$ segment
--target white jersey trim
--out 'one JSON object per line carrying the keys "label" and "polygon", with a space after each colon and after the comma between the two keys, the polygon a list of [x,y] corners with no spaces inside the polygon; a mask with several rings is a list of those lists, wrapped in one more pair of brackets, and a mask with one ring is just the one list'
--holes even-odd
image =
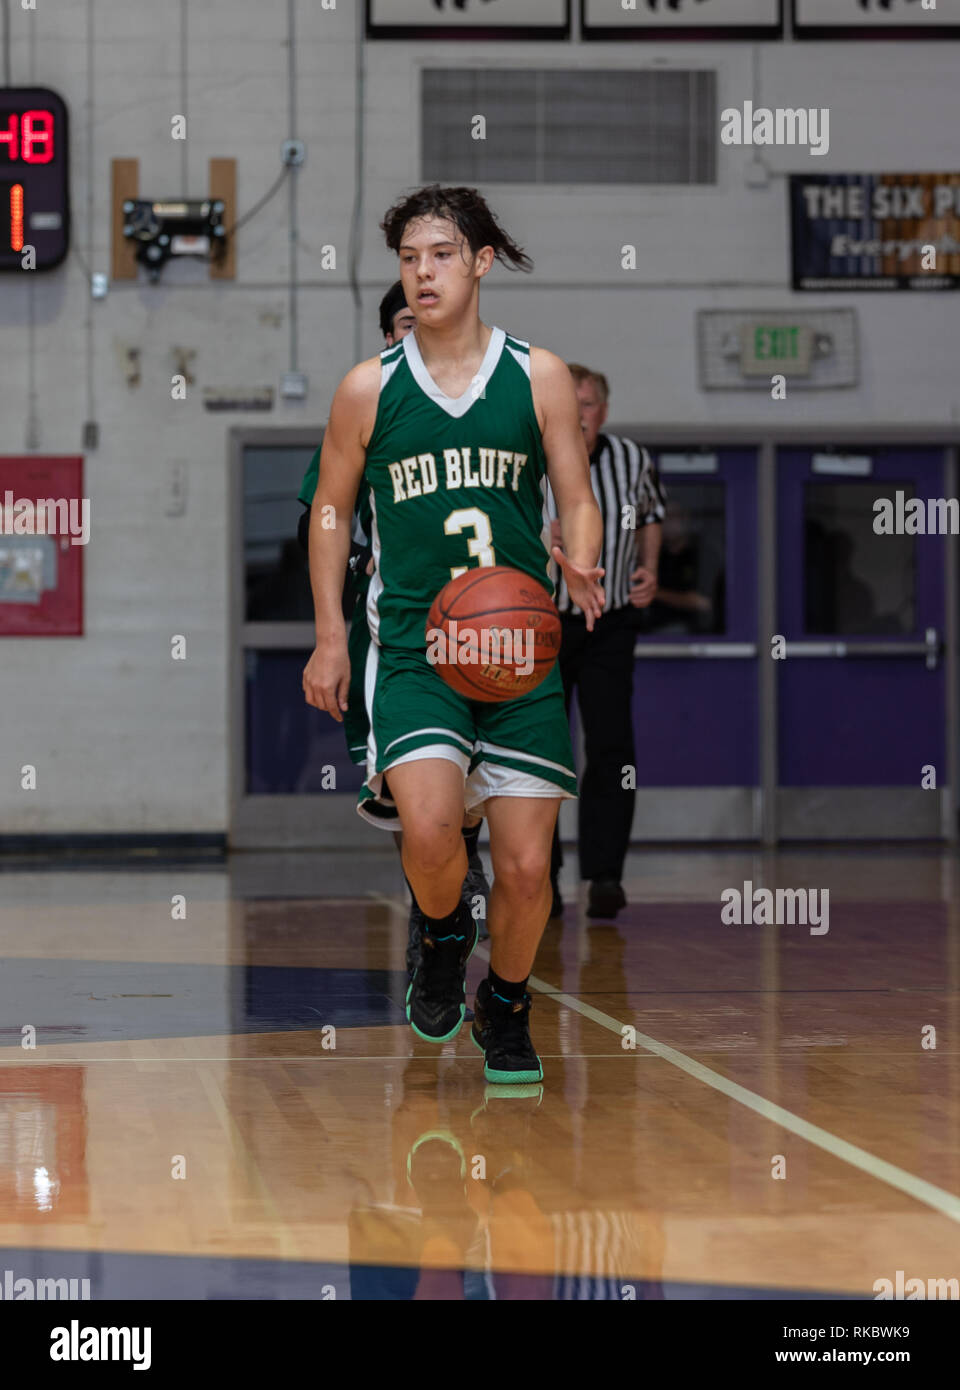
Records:
{"label": "white jersey trim", "polygon": [[369,497],[371,512],[371,544],[374,563],[374,570],[368,590],[366,606],[367,621],[373,643],[379,643],[379,617],[378,600],[385,586],[380,576],[380,562],[381,550],[379,533],[377,522],[375,498],[371,487]]}
{"label": "white jersey trim", "polygon": [[[531,372],[530,345],[522,340],[516,339],[512,339],[508,336],[506,342],[507,349],[524,371],[528,379],[531,379]],[[526,350],[526,352],[519,351],[512,345],[515,343]]]}
{"label": "white jersey trim", "polygon": [[[380,390],[381,395],[399,365],[402,354],[400,350],[401,345],[397,345],[381,353],[381,367]],[[393,353],[393,356],[388,358],[388,353]]]}
{"label": "white jersey trim", "polygon": [[440,390],[428,372],[421,355],[415,332],[410,333],[402,340],[402,346],[413,377],[425,394],[451,417],[457,419],[462,418],[481,395],[486,385],[490,380],[500,358],[506,337],[504,330],[494,326],[484,357],[477,375],[460,397],[453,399]]}

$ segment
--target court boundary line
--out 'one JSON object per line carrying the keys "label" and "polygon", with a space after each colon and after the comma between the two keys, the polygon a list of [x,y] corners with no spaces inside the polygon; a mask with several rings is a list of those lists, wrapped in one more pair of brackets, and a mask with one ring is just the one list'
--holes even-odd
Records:
{"label": "court boundary line", "polygon": [[[636,1041],[648,1051],[700,1081],[822,1150],[896,1189],[954,1221],[960,1223],[960,1197],[906,1171],[841,1138],[729,1079],[671,1047],[635,1029]],[[528,982],[533,988],[621,1037],[623,1028],[631,1025],[620,1024],[609,1015],[531,975]],[[489,952],[479,945],[474,953],[489,962]]]}
{"label": "court boundary line", "polygon": [[[960,1224],[960,1197],[896,1166],[841,1138],[729,1079],[651,1036],[634,1029],[636,1040],[644,1049],[800,1138]],[[542,995],[553,999],[622,1038],[624,1025],[601,1011],[531,974],[527,983]],[[489,963],[490,953],[486,946],[478,943],[474,954]],[[384,894],[369,893],[381,901],[390,901]],[[402,911],[394,898],[393,906]]]}
{"label": "court boundary line", "polygon": [[[636,1041],[646,1050],[775,1124],[843,1162],[894,1188],[960,1224],[960,1197],[896,1166],[841,1138],[729,1079],[651,1036],[634,1029]],[[553,999],[622,1038],[624,1025],[601,1011],[531,974],[527,983],[542,995]],[[474,954],[489,963],[490,954],[485,945],[477,944]],[[370,893],[383,901],[387,895]]]}

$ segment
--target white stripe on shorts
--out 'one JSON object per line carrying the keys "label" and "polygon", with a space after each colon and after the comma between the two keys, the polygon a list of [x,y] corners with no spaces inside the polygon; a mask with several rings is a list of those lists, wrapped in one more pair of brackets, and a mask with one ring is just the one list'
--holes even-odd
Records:
{"label": "white stripe on shorts", "polygon": [[428,726],[420,729],[413,730],[391,741],[384,750],[384,756],[388,755],[391,749],[397,744],[424,734],[443,734],[453,739],[472,754],[473,745],[469,739],[448,728]]}
{"label": "white stripe on shorts", "polygon": [[565,773],[569,777],[576,776],[571,769],[559,763],[498,745],[479,740],[476,746],[482,752],[489,752],[520,761],[533,763],[552,770]]}

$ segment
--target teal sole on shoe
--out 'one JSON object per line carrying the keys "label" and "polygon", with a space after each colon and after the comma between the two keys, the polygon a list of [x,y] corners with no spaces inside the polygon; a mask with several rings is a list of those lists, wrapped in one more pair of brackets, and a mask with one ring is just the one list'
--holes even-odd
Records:
{"label": "teal sole on shoe", "polygon": [[[486,1081],[495,1085],[523,1085],[538,1084],[543,1081],[543,1071],[541,1059],[537,1056],[538,1070],[529,1069],[513,1072],[503,1071],[484,1066],[484,1076]],[[475,1047],[485,1056],[485,1050],[477,1038],[471,1026],[470,1038]]]}
{"label": "teal sole on shoe", "polygon": [[[510,1072],[494,1069],[484,1065],[484,1076],[487,1081],[494,1084],[507,1085],[534,1084],[542,1082],[543,1078],[543,1071],[541,1059],[537,1056],[538,1071],[529,1068],[525,1070],[514,1072]],[[470,1037],[475,1047],[485,1055],[485,1049],[479,1043],[471,1027]]]}
{"label": "teal sole on shoe", "polygon": [[410,1020],[408,1011],[408,1019],[413,1032],[422,1040],[430,1043],[441,1044],[451,1040],[458,1035],[463,1023],[465,1014],[465,1007],[461,1005],[461,1015],[460,1019],[450,1031],[441,1036],[428,1035],[424,1033]]}
{"label": "teal sole on shoe", "polygon": [[493,1069],[485,1064],[484,1071],[484,1076],[487,1081],[494,1084],[509,1085],[540,1083],[543,1079],[543,1070],[541,1060],[537,1057],[538,1070],[530,1069],[513,1072]]}
{"label": "teal sole on shoe", "polygon": [[[426,1035],[412,1022],[410,1001],[413,985],[412,978],[407,989],[405,1004],[405,1012],[407,1021],[416,1035],[424,1041],[437,1044],[441,1044],[451,1040],[457,1036],[464,1022],[466,1010],[465,1003],[460,1005],[460,1019],[450,1031],[441,1036]],[[467,961],[472,957],[478,943],[478,928],[474,922],[474,940]]]}

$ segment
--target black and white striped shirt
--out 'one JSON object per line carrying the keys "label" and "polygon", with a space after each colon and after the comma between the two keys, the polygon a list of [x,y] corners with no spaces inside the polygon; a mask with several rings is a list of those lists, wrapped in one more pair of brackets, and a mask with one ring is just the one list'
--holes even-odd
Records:
{"label": "black and white striped shirt", "polygon": [[[630,439],[601,433],[590,461],[591,484],[602,514],[604,539],[600,565],[604,570],[605,613],[629,604],[630,575],[637,565],[635,544],[636,532],[643,525],[662,522],[666,511],[666,495],[648,451]],[[582,610],[571,602],[565,581],[558,575],[555,599],[559,612],[580,615]],[[547,517],[552,521],[558,517],[556,502],[548,483],[545,492]]]}

